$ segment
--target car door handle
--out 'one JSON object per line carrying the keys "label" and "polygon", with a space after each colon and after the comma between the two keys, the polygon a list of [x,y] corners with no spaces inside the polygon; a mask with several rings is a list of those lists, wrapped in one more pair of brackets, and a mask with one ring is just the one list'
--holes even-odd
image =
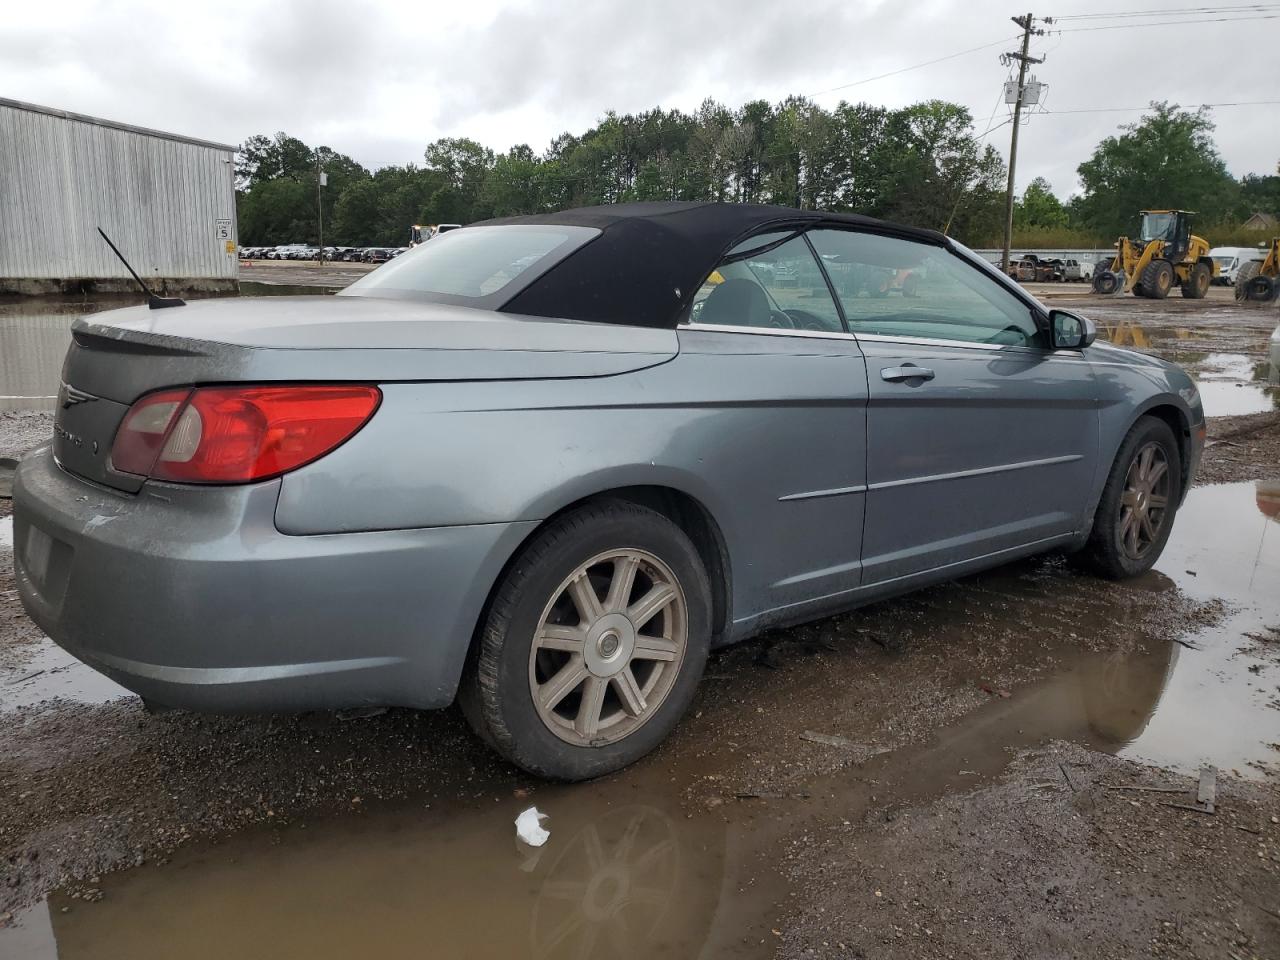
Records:
{"label": "car door handle", "polygon": [[903,366],[882,368],[880,374],[882,379],[889,382],[899,382],[912,379],[931,380],[935,378],[935,373],[932,369],[917,366],[913,364],[904,364]]}

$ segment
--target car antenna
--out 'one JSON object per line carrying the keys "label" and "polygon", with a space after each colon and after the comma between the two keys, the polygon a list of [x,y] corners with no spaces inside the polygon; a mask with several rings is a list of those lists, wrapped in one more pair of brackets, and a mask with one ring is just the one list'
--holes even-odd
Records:
{"label": "car antenna", "polygon": [[97,230],[113,252],[123,264],[141,288],[148,298],[148,304],[151,309],[174,307],[186,305],[186,301],[180,298],[169,298],[161,297],[152,292],[99,225]]}

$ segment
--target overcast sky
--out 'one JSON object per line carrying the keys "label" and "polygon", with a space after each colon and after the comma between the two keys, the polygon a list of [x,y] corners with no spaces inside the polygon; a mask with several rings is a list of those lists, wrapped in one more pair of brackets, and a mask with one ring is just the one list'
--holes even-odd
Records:
{"label": "overcast sky", "polygon": [[[1010,5],[970,0],[919,0],[912,4],[842,0],[639,0],[569,0],[370,3],[359,0],[274,0],[215,4],[48,0],[9,3],[0,22],[0,95],[228,143],[281,129],[313,145],[324,143],[370,167],[421,161],[425,143],[442,136],[468,136],[499,150],[524,141],[540,152],[560,131],[582,132],[608,109],[629,113],[655,106],[692,110],[708,95],[734,107],[749,99],[811,94],[1015,35]],[[1152,98],[1194,103],[1276,99],[1280,19],[1066,33],[1037,38],[1032,49],[1048,58],[1034,73],[1049,85],[1045,107],[1059,110],[1141,106]],[[844,98],[895,107],[932,97],[957,101],[971,108],[979,132],[1007,116],[998,96],[1006,75],[997,46],[916,70],[816,96],[828,108]],[[1140,112],[1035,115],[1021,133],[1018,184],[1043,175],[1063,197],[1077,188],[1075,168],[1103,138]],[[1280,154],[1280,105],[1214,109],[1217,142],[1232,174],[1274,173]],[[1036,11],[1049,16],[1117,10],[1101,0],[1064,0],[1065,6]],[[1204,0],[1151,0],[1136,9],[1205,6]],[[989,138],[1006,155],[1010,128],[1006,124]]]}

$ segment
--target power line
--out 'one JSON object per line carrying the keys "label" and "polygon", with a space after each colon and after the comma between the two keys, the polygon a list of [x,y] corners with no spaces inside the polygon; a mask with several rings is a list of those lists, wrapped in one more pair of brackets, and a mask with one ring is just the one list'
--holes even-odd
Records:
{"label": "power line", "polygon": [[[1149,105],[1140,107],[1120,107],[1072,109],[1068,110],[1040,110],[1037,115],[1078,114],[1117,112],[1138,112],[1153,109]],[[1190,104],[1184,105],[1178,104],[1174,105],[1182,109],[1190,109],[1280,104],[1280,99],[1211,103]]]}
{"label": "power line", "polygon": [[1273,14],[1236,16],[1228,16],[1197,19],[1170,20],[1107,24],[1103,25],[1059,28],[1049,28],[1057,33],[1080,32],[1089,32],[1119,29],[1126,29],[1155,27],[1165,25],[1191,25],[1226,22],[1235,22],[1276,19],[1280,17],[1280,13]]}
{"label": "power line", "polygon": [[1019,39],[1019,35],[1014,37],[1008,37],[978,46],[878,75],[843,84],[807,95],[811,97],[815,97],[894,76],[907,72],[1005,44],[1014,39]]}
{"label": "power line", "polygon": [[1053,22],[1102,19],[1118,19],[1173,15],[1196,15],[1246,12],[1251,11],[1265,11],[1275,9],[1280,4],[1272,3],[1257,3],[1245,5],[1147,9],[1147,10],[1067,15],[1045,18]]}

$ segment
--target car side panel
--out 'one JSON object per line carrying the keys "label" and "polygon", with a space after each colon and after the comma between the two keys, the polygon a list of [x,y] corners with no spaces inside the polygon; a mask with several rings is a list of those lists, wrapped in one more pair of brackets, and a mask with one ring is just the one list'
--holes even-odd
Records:
{"label": "car side panel", "polygon": [[[1188,459],[1183,465],[1184,480],[1190,481],[1194,476],[1203,447],[1205,415],[1200,397],[1191,378],[1180,368],[1143,354],[1098,342],[1084,352],[1095,374],[1099,398],[1099,455],[1088,519],[1090,524],[1107,476],[1125,436],[1139,417],[1156,407],[1171,407],[1177,410],[1183,423],[1183,438]],[[1184,482],[1184,495],[1190,483]]]}
{"label": "car side panel", "polygon": [[[1089,363],[1077,352],[864,338],[870,376],[868,513],[864,544],[864,569],[867,582],[893,579],[1078,531],[1085,517],[1097,458],[1098,426],[1096,391]],[[908,363],[934,371],[935,379],[886,382],[879,373]]]}
{"label": "car side panel", "polygon": [[784,337],[683,329],[679,356],[667,364],[623,376],[577,380],[488,383],[385,384],[382,409],[356,437],[329,456],[283,478],[275,522],[283,533],[304,534],[541,520],[586,496],[625,486],[652,485],[676,488],[704,505],[719,526],[732,561],[732,618],[736,620],[859,586],[865,477],[866,368],[853,338]]}

